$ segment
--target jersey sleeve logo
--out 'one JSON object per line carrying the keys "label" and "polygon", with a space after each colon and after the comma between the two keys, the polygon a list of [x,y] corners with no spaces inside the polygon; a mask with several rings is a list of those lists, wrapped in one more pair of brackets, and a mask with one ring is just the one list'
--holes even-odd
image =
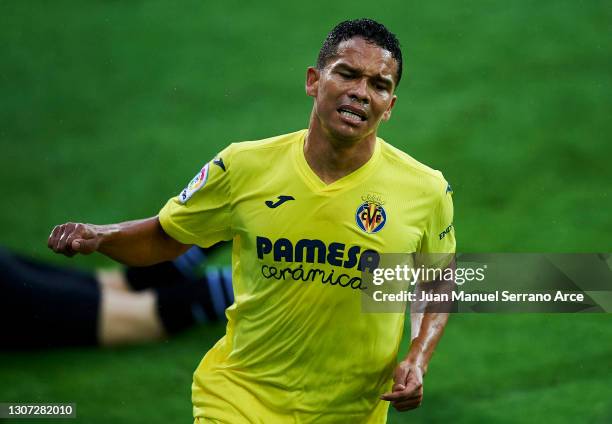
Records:
{"label": "jersey sleeve logo", "polygon": [[200,171],[181,192],[178,198],[180,203],[184,204],[198,191],[203,187],[204,187],[207,181],[209,172],[209,163],[207,163]]}
{"label": "jersey sleeve logo", "polygon": [[220,167],[224,172],[226,171],[226,167],[224,163],[222,158],[221,157],[217,157],[213,160],[213,164],[214,164]]}
{"label": "jersey sleeve logo", "polygon": [[446,235],[450,233],[453,228],[453,223],[452,223],[444,229],[439,235],[439,240],[442,240]]}

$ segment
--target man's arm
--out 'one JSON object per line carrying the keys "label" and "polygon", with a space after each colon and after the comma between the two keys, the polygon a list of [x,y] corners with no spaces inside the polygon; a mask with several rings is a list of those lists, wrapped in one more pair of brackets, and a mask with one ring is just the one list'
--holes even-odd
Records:
{"label": "man's arm", "polygon": [[173,259],[183,253],[190,247],[175,240],[165,233],[157,216],[146,219],[106,225],[99,225],[79,223],[68,223],[56,226],[50,235],[48,241],[48,247],[56,252],[71,257],[78,253],[89,254],[97,251],[115,260],[131,266],[146,266]]}
{"label": "man's arm", "polygon": [[[395,370],[392,391],[382,395],[380,399],[388,401],[400,412],[416,408],[421,405],[423,394],[423,377],[427,371],[429,362],[442,335],[448,319],[452,302],[414,302],[411,306],[412,338],[408,354],[404,360],[399,363]],[[454,281],[432,281],[432,282],[416,284],[418,290],[438,294],[447,294],[450,298],[454,285]],[[447,267],[455,269],[455,260]],[[421,298],[419,293],[416,298]]]}

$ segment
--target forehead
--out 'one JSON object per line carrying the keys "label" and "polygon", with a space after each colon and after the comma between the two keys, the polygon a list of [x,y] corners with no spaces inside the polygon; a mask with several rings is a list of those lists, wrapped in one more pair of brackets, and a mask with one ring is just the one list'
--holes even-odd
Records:
{"label": "forehead", "polygon": [[345,64],[362,70],[370,74],[379,74],[382,76],[395,76],[397,72],[398,64],[389,51],[360,37],[355,37],[338,43],[335,55],[329,61],[327,65],[331,67],[341,64]]}

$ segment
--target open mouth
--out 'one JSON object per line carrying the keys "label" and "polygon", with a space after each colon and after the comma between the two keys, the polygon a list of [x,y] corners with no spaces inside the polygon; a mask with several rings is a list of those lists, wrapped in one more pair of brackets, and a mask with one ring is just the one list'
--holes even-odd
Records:
{"label": "open mouth", "polygon": [[347,118],[352,121],[359,122],[367,121],[365,115],[363,115],[355,111],[344,108],[339,108],[338,111],[341,115]]}

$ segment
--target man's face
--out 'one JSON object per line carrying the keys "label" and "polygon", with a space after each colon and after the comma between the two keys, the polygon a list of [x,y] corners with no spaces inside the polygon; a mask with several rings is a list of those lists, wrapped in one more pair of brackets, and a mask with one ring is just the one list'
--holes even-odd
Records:
{"label": "man's face", "polygon": [[315,99],[314,108],[315,116],[324,132],[333,139],[350,143],[359,141],[375,133],[381,121],[389,119],[396,99],[394,92],[398,64],[390,52],[359,37],[355,37],[339,43],[335,57],[331,58],[323,69],[309,68],[307,73],[306,92]]}

